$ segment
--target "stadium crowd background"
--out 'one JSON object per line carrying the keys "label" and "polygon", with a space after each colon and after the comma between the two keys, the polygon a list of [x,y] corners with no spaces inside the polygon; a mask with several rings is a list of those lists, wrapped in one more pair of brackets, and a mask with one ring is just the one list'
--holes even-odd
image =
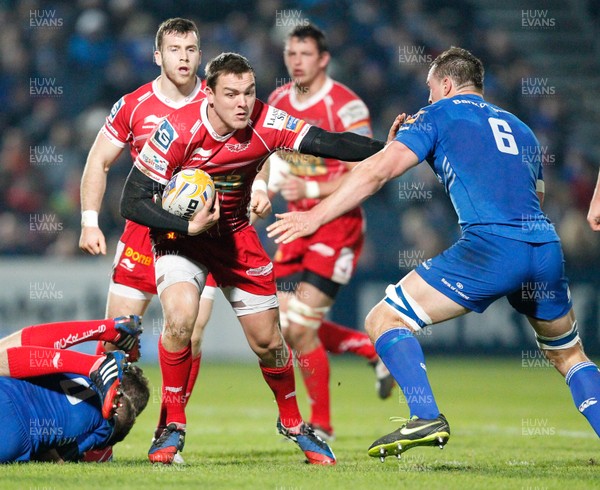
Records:
{"label": "stadium crowd background", "polygon": [[[0,7],[0,256],[85,257],[77,246],[80,229],[79,184],[88,151],[112,104],[124,94],[157,76],[158,70],[152,59],[154,35],[159,22],[174,15],[193,18],[200,28],[203,56],[202,71],[207,61],[222,51],[237,51],[248,57],[256,69],[259,97],[264,100],[274,88],[290,81],[282,61],[283,37],[293,26],[311,20],[326,31],[333,57],[329,75],[350,86],[370,106],[376,138],[384,139],[389,125],[398,112],[415,113],[428,100],[425,80],[430,60],[452,44],[467,47],[483,60],[486,67],[486,98],[517,114],[534,129],[542,145],[547,194],[544,209],[556,224],[565,248],[569,275],[597,282],[600,238],[589,230],[585,217],[596,179],[599,155],[580,143],[573,130],[579,107],[570,107],[562,89],[543,82],[544,73],[534,67],[528,45],[520,45],[481,15],[485,0],[457,1],[447,8],[442,1],[326,0],[280,0],[197,2],[181,0],[85,0],[58,2],[0,0]],[[365,206],[368,222],[367,244],[357,276],[381,274],[392,281],[421,261],[451,244],[459,234],[453,209],[431,171],[424,164],[401,180],[390,183]],[[132,165],[128,152],[124,152],[109,174],[109,181],[100,220],[112,254],[123,225],[118,209],[122,184]],[[598,29],[600,6],[593,1],[581,2],[585,14]],[[557,25],[540,30],[540,35],[561,36]],[[526,84],[538,83],[538,93],[524,93]],[[598,62],[598,50],[590,46],[590,57]],[[269,251],[274,245],[264,238]]]}

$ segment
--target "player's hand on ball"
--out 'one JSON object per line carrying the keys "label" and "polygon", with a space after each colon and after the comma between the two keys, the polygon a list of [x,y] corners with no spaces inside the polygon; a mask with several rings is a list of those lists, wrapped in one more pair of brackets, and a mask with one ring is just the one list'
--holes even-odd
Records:
{"label": "player's hand on ball", "polygon": [[190,220],[188,226],[188,235],[195,236],[211,228],[218,220],[220,216],[220,204],[217,193],[214,197],[209,198],[202,209],[194,214]]}
{"label": "player's hand on ball", "polygon": [[83,251],[91,255],[106,254],[106,243],[105,238],[100,228],[93,226],[84,226],[82,229],[79,242],[79,248]]}
{"label": "player's hand on ball", "polygon": [[407,117],[405,113],[402,113],[397,116],[391,126],[388,135],[386,143],[387,144],[394,140],[401,125],[405,122],[406,118]]}
{"label": "player's hand on ball", "polygon": [[316,232],[319,226],[318,220],[311,217],[311,212],[288,212],[290,213],[276,214],[277,221],[267,227],[268,237],[272,238],[275,237],[275,243],[288,243],[298,238],[311,235]]}

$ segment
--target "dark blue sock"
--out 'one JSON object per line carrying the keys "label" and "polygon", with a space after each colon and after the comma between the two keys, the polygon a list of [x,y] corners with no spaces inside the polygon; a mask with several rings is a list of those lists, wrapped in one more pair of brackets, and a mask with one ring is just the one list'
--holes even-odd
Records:
{"label": "dark blue sock", "polygon": [[598,436],[600,436],[600,371],[594,363],[592,361],[579,363],[570,368],[565,377],[567,383],[570,389],[575,404],[578,409],[586,418]]}
{"label": "dark blue sock", "polygon": [[376,340],[375,347],[378,354],[400,387],[405,397],[410,410],[410,416],[416,415],[420,418],[433,419],[439,416],[439,411],[428,380],[423,352],[419,343],[410,330],[403,328],[397,328],[387,331]]}

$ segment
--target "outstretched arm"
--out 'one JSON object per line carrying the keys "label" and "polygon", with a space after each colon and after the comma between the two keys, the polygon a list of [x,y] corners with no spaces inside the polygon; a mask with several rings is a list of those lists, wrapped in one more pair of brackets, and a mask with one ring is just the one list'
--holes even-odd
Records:
{"label": "outstretched arm", "polygon": [[410,168],[418,164],[419,160],[415,153],[403,144],[397,141],[393,141],[381,151],[357,165],[337,189],[308,212],[297,212],[277,214],[278,220],[267,228],[269,238],[277,236],[276,243],[288,243],[299,237],[311,235],[321,226],[338,217],[356,207],[376,192],[388,181],[403,174]]}

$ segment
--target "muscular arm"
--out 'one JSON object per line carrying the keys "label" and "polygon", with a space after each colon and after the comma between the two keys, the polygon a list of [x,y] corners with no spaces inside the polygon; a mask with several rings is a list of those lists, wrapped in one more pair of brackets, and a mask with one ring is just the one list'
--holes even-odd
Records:
{"label": "muscular arm", "polygon": [[[89,152],[83,173],[80,187],[81,203],[81,210],[99,212],[104,194],[106,189],[107,173],[122,151],[122,148],[115,145],[105,136],[100,131]],[[104,236],[98,226],[82,223],[82,228],[79,245],[81,250],[94,255],[99,253],[106,254],[106,244]]]}
{"label": "muscular arm", "polygon": [[311,235],[322,225],[338,217],[356,207],[369,197],[374,194],[388,181],[403,174],[410,168],[418,164],[419,160],[415,153],[403,144],[394,140],[382,150],[359,164],[344,180],[334,192],[309,211],[304,213],[295,212],[276,215],[280,219],[267,228],[269,237],[280,235],[275,241],[279,243],[287,243],[299,237]]}

